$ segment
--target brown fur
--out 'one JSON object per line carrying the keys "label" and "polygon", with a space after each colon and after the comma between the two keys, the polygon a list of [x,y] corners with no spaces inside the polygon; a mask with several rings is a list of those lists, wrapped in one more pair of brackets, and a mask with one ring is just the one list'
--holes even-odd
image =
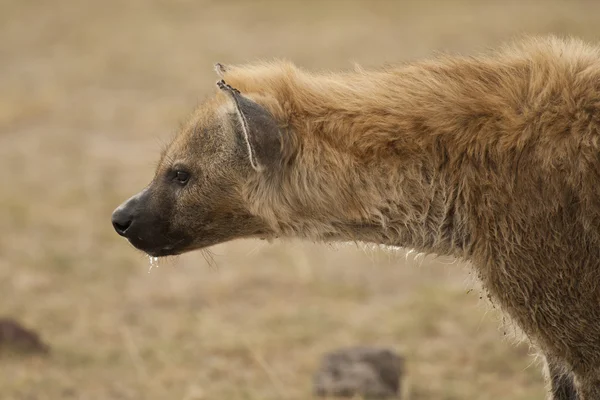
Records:
{"label": "brown fur", "polygon": [[[526,40],[493,53],[476,57],[445,57],[371,71],[311,74],[285,62],[217,68],[226,82],[269,111],[282,130],[280,166],[255,172],[248,163],[227,178],[236,189],[235,209],[245,209],[259,229],[235,237],[299,237],[320,241],[359,241],[414,249],[420,252],[454,256],[471,262],[491,296],[547,357],[553,399],[574,399],[575,384],[581,400],[600,399],[600,50],[576,40],[552,38]],[[215,99],[202,106],[166,153],[171,160],[185,153],[196,163],[212,165],[215,161],[200,157],[192,145],[209,117],[219,121],[224,133],[202,139],[211,143],[236,131],[237,124],[230,117],[233,104],[221,90]],[[206,195],[202,201],[227,205],[228,201]],[[234,221],[220,227],[229,230]],[[159,171],[169,164],[164,158]]]}

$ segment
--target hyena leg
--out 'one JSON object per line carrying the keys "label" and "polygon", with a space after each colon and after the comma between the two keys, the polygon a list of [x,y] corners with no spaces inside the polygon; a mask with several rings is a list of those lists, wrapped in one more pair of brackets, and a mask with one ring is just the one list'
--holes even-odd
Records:
{"label": "hyena leg", "polygon": [[[575,381],[575,377],[572,371],[566,367],[564,363],[555,357],[546,356],[546,372],[550,387],[550,394],[549,400],[583,400],[583,399],[578,396]],[[584,400],[596,399],[596,397],[591,397]]]}
{"label": "hyena leg", "polygon": [[576,378],[575,378],[577,390],[579,397],[577,400],[600,400],[600,374],[595,373],[583,375],[577,374]]}

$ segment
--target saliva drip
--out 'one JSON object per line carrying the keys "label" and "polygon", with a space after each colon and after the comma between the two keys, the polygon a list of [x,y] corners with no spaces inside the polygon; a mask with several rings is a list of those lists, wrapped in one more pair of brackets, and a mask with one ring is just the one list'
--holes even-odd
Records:
{"label": "saliva drip", "polygon": [[154,267],[158,268],[159,266],[158,257],[148,256],[149,258],[149,268],[148,272],[149,274],[153,267]]}

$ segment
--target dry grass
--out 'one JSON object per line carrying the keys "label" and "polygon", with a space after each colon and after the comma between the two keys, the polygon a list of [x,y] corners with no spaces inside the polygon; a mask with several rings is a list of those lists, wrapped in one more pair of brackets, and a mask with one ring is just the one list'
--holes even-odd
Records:
{"label": "dry grass", "polygon": [[470,292],[469,270],[458,264],[348,247],[335,248],[299,243],[231,243],[214,249],[217,268],[210,268],[200,254],[185,255],[147,273],[148,261],[113,233],[108,219],[114,206],[150,180],[161,144],[168,140],[180,121],[201,98],[214,89],[213,61],[228,63],[283,56],[309,68],[348,68],[353,61],[368,66],[426,56],[437,50],[470,52],[494,45],[519,33],[567,33],[593,40],[600,38],[600,3],[567,1],[303,1],[60,1],[6,0],[0,3],[0,192],[0,315],[14,317],[37,329],[54,350],[50,358],[0,358],[0,399],[227,399],[309,399],[311,376],[321,353],[342,345],[363,344],[390,345],[408,357],[410,399],[542,399],[544,393],[540,370],[524,345],[516,346],[503,334],[498,313],[480,302],[478,291]]}

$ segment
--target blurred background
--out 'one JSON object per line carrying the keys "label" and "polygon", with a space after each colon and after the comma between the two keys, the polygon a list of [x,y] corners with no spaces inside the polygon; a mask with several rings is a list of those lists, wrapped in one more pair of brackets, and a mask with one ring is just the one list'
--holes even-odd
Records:
{"label": "blurred background", "polygon": [[356,62],[366,67],[430,56],[439,51],[468,54],[484,50],[521,34],[572,34],[591,41],[600,39],[600,1],[334,1],[234,1],[0,0],[0,317],[12,318],[38,333],[51,350],[48,355],[0,354],[0,399],[225,399],[310,399],[312,375],[322,353],[344,345],[385,345],[406,356],[409,399],[544,399],[544,386],[540,368],[526,344],[516,345],[510,333],[503,330],[501,315],[482,300],[466,266],[452,261],[370,249],[292,243],[242,241],[214,247],[213,263],[194,252],[166,262],[148,272],[148,260],[113,232],[109,215],[118,204],[150,182],[161,149],[196,104],[214,91],[213,63],[240,63],[283,56],[309,69],[348,69]]}

